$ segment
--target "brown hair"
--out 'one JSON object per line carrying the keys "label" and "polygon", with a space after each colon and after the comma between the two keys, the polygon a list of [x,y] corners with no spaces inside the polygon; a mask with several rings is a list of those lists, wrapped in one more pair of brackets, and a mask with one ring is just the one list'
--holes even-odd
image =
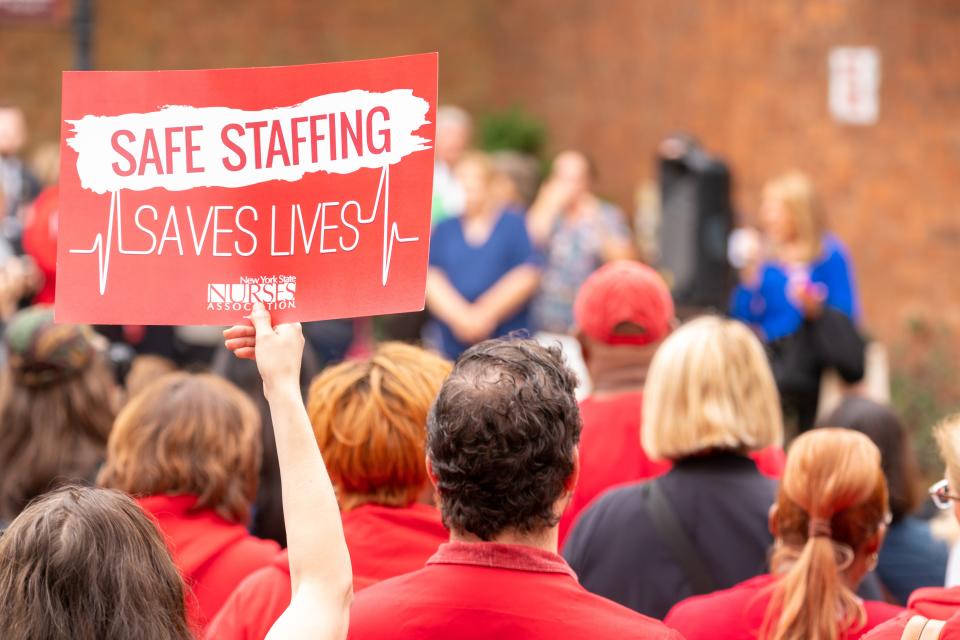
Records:
{"label": "brown hair", "polygon": [[132,500],[120,492],[93,488],[63,487],[31,503],[0,537],[0,615],[4,640],[125,640],[136,638],[155,640],[189,640],[193,638],[186,619],[184,585],[157,528]]}
{"label": "brown hair", "polygon": [[38,386],[25,384],[12,372],[8,361],[0,380],[0,520],[12,520],[30,500],[62,482],[91,482],[103,458],[105,447],[116,412],[117,389],[108,365],[98,353],[83,371],[52,383]]}
{"label": "brown hair", "polygon": [[250,506],[256,494],[261,458],[260,417],[255,407],[245,394],[229,382],[210,374],[173,373],[162,377],[133,397],[118,415],[108,443],[107,460],[98,477],[98,484],[140,496],[163,494],[190,494],[198,497],[196,509],[211,508],[232,522],[246,523],[249,518]]}
{"label": "brown hair", "polygon": [[347,511],[368,502],[391,506],[406,506],[414,502],[428,482],[424,464],[427,414],[443,381],[451,371],[451,364],[439,356],[417,347],[395,342],[382,343],[370,358],[342,363],[324,370],[310,385],[307,408],[317,441],[338,494],[341,509]]}
{"label": "brown hair", "polygon": [[784,575],[774,589],[761,637],[773,640],[838,640],[843,630],[862,628],[866,621],[865,611],[859,599],[844,581],[838,548],[851,559],[883,525],[888,512],[887,489],[878,448],[863,434],[848,429],[820,428],[803,434],[794,441],[790,449],[781,483],[773,523],[778,542],[771,561],[773,572]]}

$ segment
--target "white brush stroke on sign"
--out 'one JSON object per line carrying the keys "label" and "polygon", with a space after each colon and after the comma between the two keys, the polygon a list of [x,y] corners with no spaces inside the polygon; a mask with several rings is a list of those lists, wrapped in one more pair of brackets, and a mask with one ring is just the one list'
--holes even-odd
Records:
{"label": "white brush stroke on sign", "polygon": [[[87,115],[77,120],[66,120],[74,128],[66,143],[78,153],[77,171],[83,188],[101,194],[126,189],[140,191],[156,188],[179,191],[202,187],[242,187],[273,180],[297,181],[307,174],[321,171],[338,174],[347,174],[365,168],[384,168],[417,151],[429,149],[430,140],[413,134],[427,122],[428,102],[406,88],[380,93],[357,90],[321,95],[294,106],[252,111],[220,107],[166,106],[155,112],[104,116]],[[390,152],[365,153],[344,158],[331,158],[327,141],[319,143],[317,161],[313,163],[306,145],[302,145],[300,163],[263,168],[247,167],[239,171],[231,171],[224,166],[223,159],[236,157],[221,141],[221,131],[227,124],[279,120],[287,133],[291,119],[325,114],[354,113],[359,109],[365,115],[377,107],[385,107],[389,113],[388,123],[377,117],[378,127],[390,130]],[[205,169],[200,173],[188,173],[183,169],[184,157],[176,156],[181,165],[174,173],[158,176],[153,169],[146,175],[119,176],[112,166],[117,161],[125,168],[128,164],[112,146],[112,135],[119,130],[130,130],[140,142],[148,128],[156,133],[160,157],[165,158],[163,130],[168,127],[203,126],[193,136],[193,144],[200,146],[193,156],[195,165]],[[243,137],[248,163],[252,163],[251,131]],[[121,144],[139,159],[141,147],[124,139]],[[260,133],[263,153],[269,148],[269,127]],[[174,142],[185,147],[180,136]]]}

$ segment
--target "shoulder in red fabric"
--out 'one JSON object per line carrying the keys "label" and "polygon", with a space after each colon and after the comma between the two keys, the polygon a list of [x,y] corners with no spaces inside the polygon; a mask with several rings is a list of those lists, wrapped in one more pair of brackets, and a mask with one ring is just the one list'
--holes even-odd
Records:
{"label": "shoulder in red fabric", "polygon": [[[441,521],[439,511],[427,505],[417,504],[404,508],[395,508],[376,505],[364,505],[342,515],[344,530],[354,572],[354,590],[358,591],[379,581],[421,568],[427,560],[449,536]],[[206,640],[262,640],[289,604],[291,597],[290,575],[287,554],[285,550],[276,555],[271,565],[254,573],[241,582],[208,628],[205,636]]]}
{"label": "shoulder in red fabric", "polygon": [[[679,603],[669,612],[664,621],[667,626],[677,630],[688,640],[754,640],[758,637],[777,580],[776,576],[764,575],[743,582],[731,588],[710,594],[689,598]],[[853,640],[860,637],[878,625],[902,613],[903,609],[886,603],[867,601],[864,605],[867,616],[867,622],[864,628],[843,634],[844,640]]]}
{"label": "shoulder in red fabric", "polygon": [[[880,625],[864,636],[862,640],[901,640],[909,620],[915,615],[922,615],[910,610]],[[948,619],[939,636],[939,640],[960,640],[960,612]]]}
{"label": "shoulder in red fabric", "polygon": [[442,546],[425,568],[375,585],[357,595],[351,615],[350,639],[355,640],[448,640],[487,640],[491,638],[548,638],[555,640],[594,638],[681,640],[680,636],[660,623],[586,591],[580,586],[568,565],[558,555],[522,546],[491,543],[450,543]]}
{"label": "shoulder in red fabric", "polygon": [[945,588],[941,587],[918,588],[910,597],[908,603],[908,609],[931,619],[947,620],[960,611],[960,587]]}
{"label": "shoulder in red fabric", "polygon": [[202,629],[214,616],[240,581],[254,571],[270,564],[280,547],[276,543],[251,536],[243,526],[226,520],[211,509],[194,510],[196,496],[169,496],[157,495],[138,500],[141,507],[156,520],[176,563],[193,595],[193,620]]}

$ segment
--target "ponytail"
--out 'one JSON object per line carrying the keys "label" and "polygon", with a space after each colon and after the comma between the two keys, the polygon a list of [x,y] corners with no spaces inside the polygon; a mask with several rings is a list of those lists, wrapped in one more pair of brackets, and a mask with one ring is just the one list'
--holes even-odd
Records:
{"label": "ponytail", "polygon": [[836,429],[818,429],[798,437],[790,451],[778,498],[774,522],[777,544],[771,560],[772,572],[781,576],[775,585],[760,633],[762,640],[838,640],[845,632],[861,629],[866,623],[866,613],[861,602],[848,585],[844,574],[865,542],[881,527],[887,512],[887,492],[878,450],[868,438],[856,432]]}
{"label": "ponytail", "polygon": [[[765,619],[761,637],[770,640],[838,640],[842,629],[862,628],[866,621],[866,614],[856,595],[845,584],[839,558],[846,556],[852,559],[852,554],[848,548],[840,547],[828,537],[817,536],[808,538],[799,555],[779,581]],[[785,557],[796,554],[775,551],[774,565],[790,561]]]}

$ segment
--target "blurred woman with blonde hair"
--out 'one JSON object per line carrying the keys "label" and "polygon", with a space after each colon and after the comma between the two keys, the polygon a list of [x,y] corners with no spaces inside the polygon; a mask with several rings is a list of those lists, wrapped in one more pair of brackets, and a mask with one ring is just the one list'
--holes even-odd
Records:
{"label": "blurred woman with blonde hair", "polygon": [[675,604],[686,597],[728,587],[763,572],[772,538],[767,527],[767,513],[776,493],[776,482],[762,475],[748,454],[782,443],[782,426],[775,385],[762,346],[750,330],[740,322],[716,317],[701,317],[682,326],[664,340],[652,359],[644,390],[641,437],[644,451],[653,459],[671,460],[673,468],[665,475],[650,482],[626,485],[601,495],[577,520],[564,548],[564,555],[587,589],[647,615],[660,618]]}
{"label": "blurred woman with blonde hair", "polygon": [[811,180],[800,171],[791,171],[768,182],[764,187],[761,208],[761,235],[745,228],[737,232],[730,248],[731,262],[739,269],[740,283],[733,292],[730,308],[731,315],[753,327],[770,348],[772,365],[788,419],[803,431],[813,426],[819,394],[820,377],[823,369],[834,368],[847,382],[857,382],[863,375],[863,345],[855,326],[859,319],[859,303],[848,251],[838,238],[829,232]]}
{"label": "blurred woman with blonde hair", "polygon": [[886,481],[882,470],[880,450],[864,434],[844,429],[821,428],[800,436],[791,447],[776,504],[770,510],[769,526],[776,539],[771,561],[771,573],[747,581],[726,590],[690,599],[673,608],[665,622],[679,631],[689,640],[707,639],[714,640],[758,638],[762,640],[843,640],[858,638],[881,623],[898,615],[903,609],[886,603],[862,600],[854,593],[866,574],[875,567],[890,516]]}

